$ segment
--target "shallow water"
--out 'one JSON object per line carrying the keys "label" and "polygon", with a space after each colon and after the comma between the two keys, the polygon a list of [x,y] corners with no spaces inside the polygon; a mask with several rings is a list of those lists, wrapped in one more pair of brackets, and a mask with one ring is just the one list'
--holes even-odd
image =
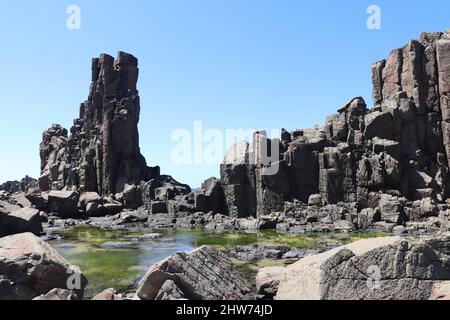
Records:
{"label": "shallow water", "polygon": [[[222,251],[239,245],[266,244],[286,244],[291,247],[308,249],[325,248],[350,242],[361,238],[374,237],[379,235],[363,233],[347,234],[322,234],[293,236],[272,231],[250,233],[238,232],[214,231],[199,229],[140,229],[136,231],[104,230],[87,226],[80,226],[61,232],[62,240],[52,241],[51,245],[65,258],[73,265],[78,266],[90,281],[85,293],[85,297],[91,297],[105,289],[113,288],[122,293],[135,291],[139,281],[151,265],[167,257],[176,252],[187,252],[203,245],[213,245]],[[259,268],[268,265],[279,265],[285,263],[281,261],[262,261],[255,263],[234,261],[239,269],[247,277],[252,278]],[[162,237],[155,239],[139,238],[140,236],[152,233],[161,233]]]}

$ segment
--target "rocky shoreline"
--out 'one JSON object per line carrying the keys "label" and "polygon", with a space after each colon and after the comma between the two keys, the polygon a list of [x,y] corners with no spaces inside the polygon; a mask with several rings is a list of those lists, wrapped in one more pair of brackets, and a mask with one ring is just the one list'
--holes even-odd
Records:
{"label": "rocky shoreline", "polygon": [[[82,299],[87,280],[80,274],[80,288],[73,290],[67,287],[69,264],[45,242],[57,238],[59,231],[79,225],[89,225],[105,229],[124,230],[135,228],[203,228],[208,230],[250,231],[273,230],[296,235],[319,233],[368,231],[396,236],[363,240],[324,252],[303,252],[280,246],[235,247],[229,255],[244,260],[290,257],[299,261],[287,267],[272,267],[261,270],[256,279],[257,293],[252,293],[249,286],[224,254],[211,247],[201,247],[189,253],[177,253],[152,266],[143,279],[133,297],[137,299],[266,299],[435,299],[449,296],[450,258],[449,246],[450,214],[450,87],[450,31],[425,33],[372,66],[374,108],[368,109],[363,98],[353,98],[325,121],[325,125],[291,131],[282,130],[281,139],[268,139],[265,131],[255,132],[252,143],[240,142],[231,148],[220,167],[221,177],[207,179],[196,191],[169,176],[161,174],[159,167],[150,167],[140,152],[138,126],[140,110],[140,98],[137,88],[138,60],[129,53],[119,52],[116,59],[106,54],[92,60],[92,79],[87,100],[80,105],[79,115],[70,131],[56,124],[44,132],[40,146],[41,176],[37,179],[27,177],[0,185],[0,299]],[[366,283],[374,266],[381,269],[377,279],[383,290],[371,290]],[[110,290],[95,298],[115,300],[127,297]]]}

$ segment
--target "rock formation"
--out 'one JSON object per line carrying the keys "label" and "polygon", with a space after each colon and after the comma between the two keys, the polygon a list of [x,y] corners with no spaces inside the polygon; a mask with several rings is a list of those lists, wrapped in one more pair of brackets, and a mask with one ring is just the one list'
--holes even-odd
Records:
{"label": "rock formation", "polygon": [[75,290],[75,294],[82,299],[84,289],[87,284],[87,279],[80,273],[75,270],[71,271],[69,263],[64,259],[49,245],[39,238],[29,232],[16,235],[0,238],[0,300],[30,300],[41,295],[45,295],[54,289],[69,290],[68,286],[73,282],[68,281],[72,275],[78,275],[80,280],[73,283],[81,286]]}
{"label": "rock formation", "polygon": [[14,211],[10,213],[3,213],[0,207],[0,237],[19,233],[30,232],[36,235],[40,235],[42,229],[41,218],[39,210],[30,207],[26,207]]}
{"label": "rock formation", "polygon": [[[80,213],[93,217],[116,214],[122,210],[144,208],[151,215],[149,222],[161,225],[212,225],[232,228],[243,227],[277,228],[284,231],[303,232],[305,224],[319,224],[318,231],[331,226],[338,230],[346,230],[375,228],[381,231],[392,231],[395,226],[405,226],[409,222],[429,222],[434,225],[448,218],[450,140],[450,32],[442,33],[425,33],[402,48],[393,50],[387,59],[373,64],[372,73],[374,107],[369,110],[362,97],[353,98],[333,115],[327,117],[325,125],[289,132],[283,128],[280,139],[268,139],[265,131],[256,132],[251,143],[241,142],[231,148],[220,168],[220,179],[210,178],[195,193],[169,176],[160,175],[159,168],[149,168],[139,149],[138,125],[140,106],[136,85],[138,74],[137,58],[120,51],[116,60],[105,54],[92,62],[92,83],[87,101],[81,104],[79,116],[69,133],[57,124],[44,132],[40,148],[42,174],[39,180],[40,189],[45,192],[42,196],[33,187],[26,197],[39,210],[56,211],[65,218]],[[257,218],[256,223],[241,220]]]}
{"label": "rock formation", "polygon": [[[221,179],[215,192],[224,194],[224,200],[217,212],[239,218],[246,217],[258,217],[275,212],[282,212],[302,219],[306,222],[319,221],[328,215],[321,215],[319,208],[329,205],[339,205],[342,218],[362,228],[379,220],[401,225],[407,221],[421,221],[430,217],[437,217],[439,213],[447,209],[445,203],[449,196],[450,118],[450,31],[445,33],[425,33],[402,48],[393,50],[388,59],[373,64],[372,69],[374,107],[369,110],[361,97],[353,98],[333,115],[328,117],[324,126],[290,132],[282,130],[281,141],[267,139],[265,132],[256,132],[252,144],[242,142],[231,148],[221,167]],[[266,155],[263,150],[272,150],[279,145],[279,156],[268,163],[258,161]],[[265,174],[264,170],[271,165],[278,168],[275,174]],[[295,203],[308,204],[304,208]]]}
{"label": "rock formation", "polygon": [[[104,215],[119,212],[123,207],[133,209],[145,205],[150,208],[152,200],[168,201],[179,195],[191,192],[189,186],[180,184],[169,176],[160,176],[160,167],[148,167],[145,159],[140,152],[138,128],[140,109],[140,100],[136,86],[138,78],[138,60],[129,53],[119,52],[116,60],[105,53],[92,61],[92,81],[89,92],[88,100],[81,104],[79,118],[75,119],[69,135],[67,130],[56,124],[44,132],[40,147],[41,167],[41,175],[39,179],[39,187],[43,192],[51,191],[49,199],[50,211],[59,212],[66,216],[76,214],[78,197],[84,193],[94,193],[104,198],[93,201],[94,205],[88,206],[87,202],[80,210],[92,216]],[[65,201],[63,207],[57,206],[64,201],[52,201],[56,198],[73,198],[74,202]]]}
{"label": "rock formation", "polygon": [[151,168],[147,166],[145,159],[140,152],[139,144],[138,125],[140,110],[140,100],[136,86],[138,78],[138,61],[134,56],[120,51],[116,59],[104,54],[92,61],[92,82],[89,93],[88,100],[81,104],[79,118],[75,120],[69,136],[67,130],[58,125],[54,125],[43,133],[43,140],[40,148],[42,176],[38,179],[41,190],[58,190],[75,187],[80,190],[96,192],[102,195],[108,195],[123,192],[126,185],[133,185],[159,176],[159,167]]}
{"label": "rock formation", "polygon": [[226,255],[211,247],[203,246],[189,253],[177,253],[158,263],[152,266],[141,281],[137,290],[137,294],[140,299],[147,300],[187,299],[192,300],[239,300],[244,298],[250,291],[249,286],[245,280],[238,274],[233,265]]}
{"label": "rock formation", "polygon": [[272,275],[264,282],[269,284],[278,281],[276,300],[426,300],[433,296],[436,286],[450,279],[450,274],[448,250],[442,248],[442,244],[448,244],[450,234],[446,234],[440,238],[429,241],[410,241],[397,237],[378,238],[363,240],[316,255],[309,256],[292,265],[285,268],[284,272],[275,269],[261,270],[259,279]]}

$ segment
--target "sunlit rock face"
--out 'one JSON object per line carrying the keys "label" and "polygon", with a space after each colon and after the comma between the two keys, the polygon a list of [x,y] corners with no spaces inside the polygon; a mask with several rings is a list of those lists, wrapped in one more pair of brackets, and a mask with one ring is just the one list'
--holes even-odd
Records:
{"label": "sunlit rock face", "polygon": [[116,59],[106,54],[92,60],[92,82],[90,87],[88,99],[80,105],[80,116],[75,120],[69,136],[67,130],[58,125],[54,125],[43,133],[43,140],[40,147],[41,167],[40,188],[44,191],[54,189],[60,190],[66,188],[76,187],[82,191],[93,191],[103,195],[113,194],[124,191],[126,184],[131,185],[152,179],[159,176],[159,167],[151,168],[147,166],[145,158],[140,154],[138,127],[140,108],[140,100],[136,86],[138,78],[138,60],[129,53],[119,52]]}
{"label": "sunlit rock face", "polygon": [[[403,47],[393,50],[387,59],[374,63],[372,67],[372,75],[374,108],[368,108],[362,97],[353,98],[333,115],[327,117],[325,125],[309,129],[302,129],[291,132],[282,129],[281,141],[266,139],[264,132],[257,132],[251,144],[239,144],[231,148],[221,168],[221,181],[226,199],[226,209],[230,214],[238,217],[249,216],[258,216],[286,209],[286,202],[300,201],[307,204],[312,197],[318,205],[345,203],[354,203],[358,211],[368,207],[375,208],[380,206],[381,195],[390,195],[396,198],[401,211],[394,211],[392,216],[405,216],[394,222],[401,223],[405,218],[420,219],[423,215],[418,208],[421,204],[413,202],[428,199],[434,203],[444,203],[448,197],[450,146],[450,33],[429,32],[421,34],[420,39],[411,41]],[[259,161],[249,161],[255,156],[259,159],[260,146],[266,143],[273,148],[279,142],[279,156],[272,160],[278,167],[277,174],[265,175],[263,171],[265,165]]]}

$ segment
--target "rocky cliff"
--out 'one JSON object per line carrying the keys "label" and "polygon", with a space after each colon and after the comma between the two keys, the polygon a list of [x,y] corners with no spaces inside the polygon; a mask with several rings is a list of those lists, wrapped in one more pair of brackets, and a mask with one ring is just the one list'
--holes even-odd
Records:
{"label": "rocky cliff", "polygon": [[[334,114],[328,117],[324,126],[290,132],[283,130],[281,140],[268,140],[264,132],[257,132],[251,144],[244,142],[233,147],[222,165],[220,182],[225,200],[220,211],[236,217],[260,216],[274,212],[289,211],[290,203],[302,202],[313,207],[322,207],[332,204],[341,204],[349,209],[341,212],[354,216],[346,219],[354,222],[362,210],[367,208],[378,209],[373,215],[382,220],[400,224],[407,220],[419,220],[426,217],[435,216],[444,209],[449,193],[450,126],[450,32],[443,33],[433,32],[421,34],[420,39],[411,41],[402,48],[393,50],[387,59],[373,64],[372,71],[374,108],[368,109],[364,100],[359,97],[352,99]],[[262,157],[261,151],[266,144],[270,146],[279,145],[278,172],[272,175],[266,175],[262,172],[267,165],[257,160],[251,161]],[[306,220],[311,208],[299,212]]]}
{"label": "rocky cliff", "polygon": [[147,166],[145,159],[140,153],[139,144],[138,124],[140,111],[140,103],[138,91],[136,87],[138,76],[138,61],[134,56],[120,51],[116,59],[104,54],[92,61],[92,81],[89,92],[88,100],[81,104],[79,118],[75,119],[69,137],[67,130],[58,125],[54,125],[44,133],[40,149],[41,163],[41,175],[39,182],[41,190],[58,189],[75,187],[83,191],[93,191],[105,196],[124,191],[126,183],[132,185],[141,181],[146,181],[159,176],[159,167],[151,168]]}
{"label": "rocky cliff", "polygon": [[[158,167],[149,168],[139,149],[138,125],[140,106],[136,83],[138,75],[138,61],[132,55],[120,52],[116,60],[106,54],[92,61],[92,83],[87,101],[81,104],[80,117],[76,119],[70,133],[58,124],[44,132],[40,150],[42,175],[39,180],[41,190],[64,190],[78,193],[93,192],[101,196],[100,200],[94,195],[79,208],[90,217],[118,211],[120,207],[135,209],[144,205],[149,216],[149,223],[168,225],[175,223],[202,224],[211,223],[232,228],[241,228],[244,222],[238,219],[255,217],[260,221],[252,226],[292,231],[299,225],[302,231],[309,224],[332,226],[337,229],[368,228],[379,222],[388,223],[391,227],[413,221],[420,222],[440,217],[447,221],[450,215],[447,201],[449,197],[450,123],[450,32],[440,33],[422,33],[419,40],[413,40],[403,47],[392,51],[387,59],[374,63],[372,69],[374,107],[368,108],[363,98],[355,97],[326,119],[325,125],[289,132],[283,129],[280,139],[268,139],[264,131],[255,132],[252,143],[241,142],[231,148],[220,168],[221,177],[208,179],[197,191],[191,192],[189,186],[178,183],[169,176],[160,175]],[[73,198],[73,207],[80,196],[71,194],[50,194],[49,203],[60,197]],[[115,210],[105,210],[105,206],[113,206]]]}

